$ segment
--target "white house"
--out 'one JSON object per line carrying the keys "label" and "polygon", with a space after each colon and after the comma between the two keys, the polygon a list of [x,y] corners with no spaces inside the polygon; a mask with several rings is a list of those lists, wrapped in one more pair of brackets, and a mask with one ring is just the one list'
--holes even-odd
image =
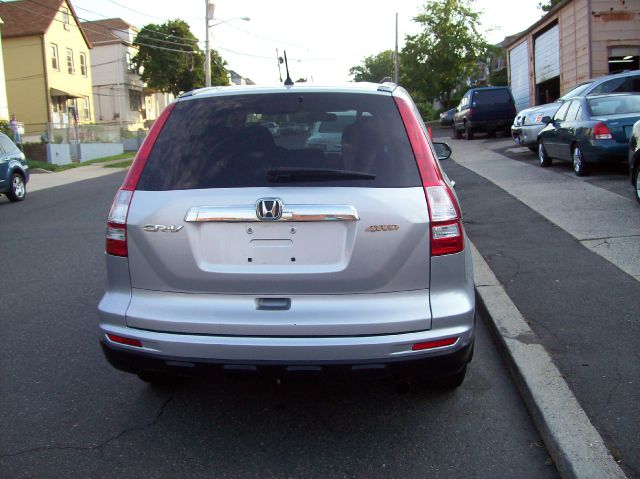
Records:
{"label": "white house", "polygon": [[173,95],[148,90],[131,64],[131,59],[136,55],[136,49],[131,46],[139,29],[119,18],[84,22],[82,26],[93,46],[91,54],[95,117],[97,123],[118,125],[134,132],[144,127],[147,122],[156,119],[165,106],[173,100]]}

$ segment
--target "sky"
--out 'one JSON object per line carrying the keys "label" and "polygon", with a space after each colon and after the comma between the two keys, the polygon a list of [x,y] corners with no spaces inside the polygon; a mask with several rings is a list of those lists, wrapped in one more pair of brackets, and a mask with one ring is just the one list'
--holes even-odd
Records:
{"label": "sky", "polygon": [[[228,63],[227,68],[260,84],[279,82],[279,76],[276,49],[281,57],[286,49],[292,79],[305,78],[313,82],[330,83],[350,81],[349,68],[361,64],[364,58],[395,47],[395,16],[398,12],[399,48],[403,47],[405,35],[418,33],[417,25],[412,20],[422,9],[425,2],[416,0],[373,1],[369,0],[326,0],[322,2],[303,0],[209,0],[215,3],[214,19],[210,31],[212,48],[216,49]],[[206,0],[183,0],[179,2],[166,0],[70,0],[82,21],[118,17],[138,27],[151,23],[163,23],[170,19],[180,18],[188,22],[204,50]],[[506,36],[522,31],[539,19],[543,13],[536,7],[540,0],[474,0],[474,8],[482,12],[482,29],[487,39],[493,43],[499,42]]]}

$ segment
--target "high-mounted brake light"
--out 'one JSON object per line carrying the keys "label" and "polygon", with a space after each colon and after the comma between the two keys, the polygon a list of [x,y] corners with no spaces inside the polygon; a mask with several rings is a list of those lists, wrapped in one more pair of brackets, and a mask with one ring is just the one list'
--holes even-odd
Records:
{"label": "high-mounted brake light", "polygon": [[600,122],[595,125],[593,130],[594,138],[598,140],[609,139],[613,139],[611,132],[607,126],[604,122]]}
{"label": "high-mounted brake light", "polygon": [[464,248],[464,240],[459,207],[455,198],[441,171],[434,152],[418,119],[418,113],[410,100],[402,96],[393,96],[401,116],[415,156],[425,192],[430,218],[430,232],[431,256],[437,256],[461,252]]}
{"label": "high-mounted brake light", "polygon": [[176,102],[168,105],[151,127],[137,154],[121,187],[116,194],[107,220],[106,245],[105,250],[107,254],[124,257],[128,257],[127,234],[126,227],[129,207],[140,176],[157,138],[171,112],[175,108]]}

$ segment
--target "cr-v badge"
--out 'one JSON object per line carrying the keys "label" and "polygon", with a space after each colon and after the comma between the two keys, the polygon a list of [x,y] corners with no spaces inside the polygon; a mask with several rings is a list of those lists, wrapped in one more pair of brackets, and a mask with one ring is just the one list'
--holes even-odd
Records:
{"label": "cr-v badge", "polygon": [[175,233],[183,229],[183,226],[169,225],[170,226],[160,225],[156,225],[148,224],[143,226],[143,230],[147,232],[166,232]]}

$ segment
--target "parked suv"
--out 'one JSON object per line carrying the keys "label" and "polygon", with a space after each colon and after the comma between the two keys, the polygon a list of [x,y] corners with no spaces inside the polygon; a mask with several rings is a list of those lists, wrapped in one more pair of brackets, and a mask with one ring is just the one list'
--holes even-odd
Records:
{"label": "parked suv", "polygon": [[[302,85],[262,88],[257,86],[202,90],[184,95],[167,107],[148,134],[115,198],[107,220],[106,247],[108,288],[99,305],[102,348],[112,365],[150,382],[161,381],[166,373],[191,375],[206,370],[247,371],[315,371],[335,368],[351,371],[382,370],[444,375],[444,384],[455,387],[462,382],[474,345],[474,293],[471,254],[464,235],[458,202],[446,175],[442,172],[424,124],[407,92],[393,84],[355,84],[331,88]],[[341,154],[336,156],[285,136],[274,138],[259,122],[263,115],[292,122],[340,122],[345,113],[352,112],[354,122],[346,122],[341,133]]]}
{"label": "parked suv", "polygon": [[464,131],[467,140],[472,140],[475,132],[485,132],[492,136],[498,131],[502,131],[506,134],[510,134],[510,128],[516,113],[514,100],[510,91],[507,87],[471,88],[463,97],[453,117],[452,132],[452,137],[457,139],[461,138]]}
{"label": "parked suv", "polygon": [[29,168],[25,159],[25,156],[12,140],[4,134],[0,133],[0,194],[5,194],[11,202],[23,201],[27,193],[26,185],[29,180]]}

